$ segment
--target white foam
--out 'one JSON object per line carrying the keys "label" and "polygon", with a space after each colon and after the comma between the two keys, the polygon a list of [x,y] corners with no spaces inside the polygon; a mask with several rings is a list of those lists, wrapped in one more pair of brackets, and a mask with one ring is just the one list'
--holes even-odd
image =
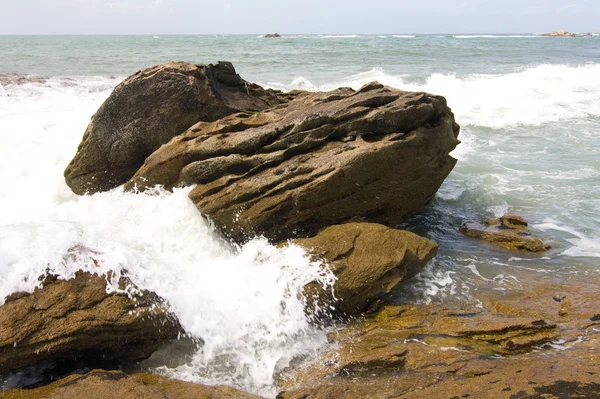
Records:
{"label": "white foam", "polygon": [[65,186],[62,175],[64,168],[73,155],[90,116],[109,93],[116,80],[102,79],[70,80],[70,87],[54,81],[43,84],[6,87],[0,95],[0,142],[0,177],[3,183],[0,187],[0,300],[14,291],[32,291],[38,284],[38,277],[47,270],[64,278],[72,277],[77,269],[101,273],[114,270],[113,285],[121,274],[126,273],[138,287],[149,289],[166,299],[188,333],[206,342],[188,366],[164,371],[178,378],[213,384],[231,384],[262,395],[273,396],[273,376],[295,357],[314,353],[326,340],[324,332],[310,325],[304,312],[301,286],[316,279],[331,282],[331,278],[298,247],[276,248],[263,239],[256,239],[239,248],[230,245],[211,229],[187,197],[188,189],[176,190],[172,193],[157,189],[145,194],[124,193],[119,189],[91,196],[77,197]]}
{"label": "white foam", "polygon": [[356,38],[359,36],[354,34],[353,34],[351,35],[329,35],[319,36],[322,38]]}
{"label": "white foam", "polygon": [[571,247],[561,253],[560,255],[578,257],[600,257],[600,237],[590,237],[569,226],[561,226],[552,221],[547,221],[543,223],[534,225],[534,227],[543,231],[553,230],[567,233],[577,238],[568,238],[567,241],[573,245]]}
{"label": "white foam", "polygon": [[483,38],[538,38],[542,36],[530,35],[455,35],[454,38],[464,39]]}
{"label": "white foam", "polygon": [[318,91],[330,90],[343,86],[351,87],[357,89],[368,82],[376,80],[386,85],[410,91],[424,91],[445,96],[461,126],[480,126],[494,128],[525,126],[537,126],[546,123],[595,117],[600,117],[600,64],[587,64],[579,66],[555,65],[542,65],[507,74],[489,75],[476,74],[461,77],[451,74],[434,73],[423,83],[407,82],[405,76],[389,74],[381,68],[376,68],[341,79],[323,84],[315,84],[303,77],[296,78],[290,84],[268,83],[267,86],[283,90],[302,89]]}
{"label": "white foam", "polygon": [[392,37],[397,38],[413,38],[416,36],[412,35],[392,35]]}

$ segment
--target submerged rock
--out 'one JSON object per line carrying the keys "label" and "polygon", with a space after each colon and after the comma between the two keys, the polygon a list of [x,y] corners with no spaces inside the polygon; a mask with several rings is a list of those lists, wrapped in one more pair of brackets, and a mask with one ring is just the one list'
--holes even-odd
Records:
{"label": "submerged rock", "polygon": [[487,219],[484,226],[476,223],[465,223],[459,230],[468,236],[490,242],[506,249],[518,251],[531,252],[543,252],[552,247],[540,239],[531,235],[527,227],[527,223],[521,216],[515,216],[507,215],[497,219]]}
{"label": "submerged rock", "polygon": [[[0,307],[0,372],[4,373],[45,363],[53,362],[75,366],[75,361],[90,365],[100,365],[118,361],[137,361],[148,357],[168,340],[176,339],[181,330],[179,324],[156,294],[145,291],[130,295],[119,293],[107,293],[107,278],[80,272],[75,278],[68,280],[48,279],[41,288],[31,293],[16,293],[6,298],[5,304]],[[123,279],[120,283],[123,289],[129,283]]]}
{"label": "submerged rock", "polygon": [[94,370],[84,375],[72,375],[46,386],[25,390],[11,390],[3,392],[0,395],[3,399],[97,399],[115,398],[122,399],[163,399],[167,398],[180,399],[259,399],[259,397],[243,392],[234,388],[222,386],[207,386],[188,382],[173,380],[157,375],[140,374],[128,375],[119,371]]}
{"label": "submerged rock", "polygon": [[312,235],[324,227],[344,222],[357,217],[367,221],[394,226],[409,215],[419,212],[432,198],[457,161],[449,155],[459,142],[457,138],[459,128],[443,97],[422,93],[406,92],[371,82],[357,91],[347,88],[326,92],[301,94],[289,102],[259,113],[238,113],[214,122],[200,122],[155,151],[127,184],[126,188],[143,188],[159,184],[169,187],[192,184],[198,185],[189,195],[202,213],[207,216],[228,236],[239,243],[261,234],[274,241]]}
{"label": "submerged rock", "polygon": [[118,85],[92,118],[75,156],[64,172],[67,184],[77,194],[91,193],[109,190],[127,181],[143,163],[147,156],[175,136],[181,133],[198,121],[213,121],[239,111],[255,112],[278,104],[285,100],[285,96],[278,92],[264,89],[241,78],[230,63],[220,62],[215,65],[197,65],[181,62],[174,62],[145,69],[131,76]]}
{"label": "submerged rock", "polygon": [[328,308],[333,307],[339,312],[351,315],[365,311],[374,300],[387,293],[400,282],[409,279],[422,270],[428,261],[434,257],[437,252],[437,244],[427,239],[406,231],[392,229],[382,225],[369,223],[349,223],[326,228],[313,237],[294,240],[293,243],[305,248],[316,257],[325,261],[336,277],[332,291],[315,282],[305,286],[304,293],[314,308]]}

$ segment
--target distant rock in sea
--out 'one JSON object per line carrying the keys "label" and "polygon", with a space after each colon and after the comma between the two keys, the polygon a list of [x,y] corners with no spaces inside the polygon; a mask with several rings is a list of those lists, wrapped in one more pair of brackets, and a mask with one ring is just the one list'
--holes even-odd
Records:
{"label": "distant rock in sea", "polygon": [[544,33],[540,35],[542,36],[553,37],[580,37],[582,36],[571,32],[570,32],[562,30],[559,30],[548,33]]}
{"label": "distant rock in sea", "polygon": [[266,34],[265,33],[264,38],[280,38],[281,36],[281,35],[277,33],[274,33],[270,34]]}

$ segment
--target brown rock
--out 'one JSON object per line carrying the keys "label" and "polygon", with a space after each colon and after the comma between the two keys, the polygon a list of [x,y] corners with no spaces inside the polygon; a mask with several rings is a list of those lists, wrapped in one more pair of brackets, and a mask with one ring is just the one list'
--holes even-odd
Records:
{"label": "brown rock", "polygon": [[128,399],[163,399],[167,398],[180,399],[259,399],[258,397],[230,387],[220,386],[208,386],[169,379],[163,376],[142,374],[128,375],[122,372],[115,371],[94,370],[84,375],[72,375],[46,386],[33,389],[23,390],[14,389],[0,393],[0,399],[103,399],[109,398]]}
{"label": "brown rock", "polygon": [[264,38],[280,38],[281,36],[281,35],[277,33],[272,33],[274,34],[266,34],[265,33]]}
{"label": "brown rock", "polygon": [[[12,295],[0,309],[0,372],[7,372],[47,362],[72,363],[78,361],[100,364],[116,360],[135,361],[148,357],[165,342],[176,338],[181,330],[179,324],[169,313],[166,307],[155,294],[145,291],[130,297],[124,294],[107,293],[106,278],[86,273],[79,273],[75,278],[66,281],[49,279],[43,287],[27,295]],[[123,279],[120,283],[124,286],[127,282]]]}
{"label": "brown rock", "polygon": [[428,261],[434,257],[437,252],[437,244],[427,239],[406,231],[391,229],[383,225],[368,223],[349,223],[326,228],[313,237],[304,239],[296,239],[293,243],[302,246],[318,258],[325,260],[337,279],[334,284],[334,293],[329,289],[324,289],[317,283],[312,283],[305,286],[305,295],[311,302],[313,308],[329,309],[332,305],[337,311],[352,315],[362,312],[377,298],[387,293],[400,282],[410,278],[422,270]]}
{"label": "brown rock", "polygon": [[118,85],[92,118],[75,156],[65,171],[66,182],[75,193],[80,194],[109,190],[127,181],[143,163],[146,157],[173,137],[181,133],[198,121],[213,121],[238,111],[255,112],[280,103],[286,98],[275,91],[266,90],[245,81],[237,74],[230,63],[220,62],[215,65],[196,65],[180,62],[156,66],[143,70],[131,76]]}
{"label": "brown rock", "polygon": [[[598,397],[600,390],[597,367],[600,357],[600,315],[594,316],[600,300],[595,285],[538,283],[529,285],[525,292],[488,293],[480,297],[481,306],[450,309],[442,305],[413,305],[389,306],[376,315],[330,336],[333,349],[293,372],[280,384],[283,389],[278,399],[354,398],[358,397],[375,398],[540,398]],[[558,291],[572,299],[568,315],[559,317],[554,293]],[[563,349],[553,349],[556,344],[563,345]]]}
{"label": "brown rock", "polygon": [[545,243],[540,239],[531,235],[527,227],[527,222],[520,216],[507,215],[497,219],[489,219],[482,225],[475,223],[465,223],[459,230],[468,236],[490,242],[506,249],[527,252],[543,252],[550,248],[550,245]]}
{"label": "brown rock", "polygon": [[324,227],[359,218],[366,221],[394,226],[409,215],[419,212],[432,197],[457,161],[448,154],[460,142],[456,139],[459,129],[443,97],[422,93],[405,92],[372,82],[358,91],[346,88],[325,92],[299,95],[289,103],[255,114],[241,113],[210,123],[200,122],[153,153],[126,186],[142,188],[159,184],[169,187],[178,185],[197,184],[190,197],[202,213],[210,218],[227,235],[239,243],[260,234],[274,241],[312,235]]}

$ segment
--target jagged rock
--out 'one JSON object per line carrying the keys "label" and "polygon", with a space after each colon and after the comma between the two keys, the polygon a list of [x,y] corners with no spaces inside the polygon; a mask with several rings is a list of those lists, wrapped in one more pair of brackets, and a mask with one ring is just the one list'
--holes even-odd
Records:
{"label": "jagged rock", "polygon": [[476,223],[465,223],[459,230],[468,236],[490,242],[506,249],[518,251],[531,252],[543,252],[552,247],[540,239],[531,235],[527,227],[527,223],[521,216],[506,215],[498,219],[489,219],[485,221],[483,225]]}
{"label": "jagged rock", "polygon": [[286,96],[278,92],[264,89],[241,78],[230,63],[220,62],[215,65],[197,65],[181,62],[175,62],[149,68],[134,74],[118,85],[92,118],[75,156],[65,171],[66,182],[76,194],[92,193],[111,189],[127,181],[143,163],[146,157],[173,137],[181,133],[198,121],[213,121],[239,111],[259,111],[285,101]]}
{"label": "jagged rock", "polygon": [[230,387],[220,386],[207,386],[188,382],[173,380],[157,375],[140,374],[128,375],[119,371],[94,370],[84,375],[72,375],[46,386],[33,389],[23,390],[17,389],[0,392],[0,397],[7,399],[102,399],[110,398],[127,399],[163,399],[167,398],[180,399],[260,399],[258,397]]}
{"label": "jagged rock", "polygon": [[[0,373],[8,372],[49,362],[68,364],[80,362],[97,365],[114,361],[137,361],[148,357],[166,341],[177,338],[181,330],[178,322],[168,311],[161,299],[151,292],[143,291],[133,294],[107,293],[107,278],[80,272],[74,279],[66,280],[47,279],[42,288],[35,290],[32,294],[19,293],[9,296],[0,308]],[[120,282],[123,289],[128,282],[123,278]]]}
{"label": "jagged rock", "polygon": [[374,300],[387,293],[400,282],[410,278],[422,270],[428,261],[434,257],[437,252],[437,244],[427,239],[406,231],[392,229],[382,225],[370,223],[347,223],[326,228],[313,237],[294,240],[293,243],[303,247],[316,257],[325,261],[336,277],[332,292],[329,288],[324,288],[316,282],[305,286],[304,293],[311,303],[311,308],[328,309],[332,306],[338,311],[350,315],[365,311]]}
{"label": "jagged rock", "polygon": [[353,218],[394,226],[409,215],[419,212],[432,198],[457,161],[448,154],[459,142],[457,138],[459,128],[443,97],[422,93],[405,92],[375,83],[370,83],[357,91],[347,88],[332,91],[298,95],[291,102],[255,114],[239,113],[214,122],[198,123],[154,152],[126,185],[128,189],[143,188],[160,184],[169,187],[180,185],[197,184],[190,197],[202,213],[207,216],[228,236],[240,243],[259,234],[275,241],[313,235],[324,227],[347,221]]}
{"label": "jagged rock", "polygon": [[281,36],[281,35],[277,33],[272,33],[274,34],[266,34],[265,33],[264,38],[280,38]]}

